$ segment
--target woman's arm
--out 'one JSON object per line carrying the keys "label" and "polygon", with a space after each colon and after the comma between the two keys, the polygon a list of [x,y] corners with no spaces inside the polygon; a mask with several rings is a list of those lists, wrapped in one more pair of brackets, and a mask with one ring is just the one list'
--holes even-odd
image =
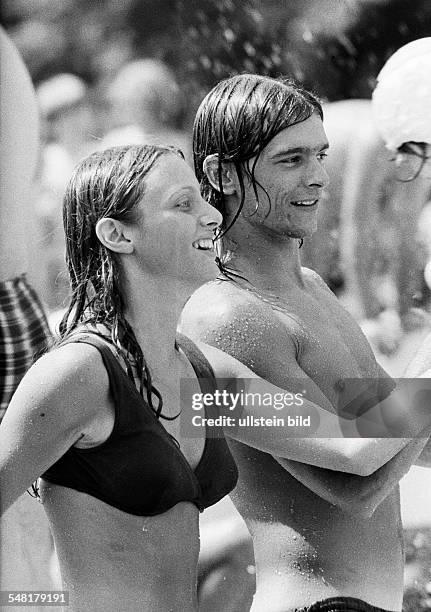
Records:
{"label": "woman's arm", "polygon": [[109,390],[108,376],[101,360],[96,358],[97,350],[87,345],[69,344],[55,350],[43,357],[30,369],[21,382],[13,397],[0,427],[0,515],[42,474],[72,446],[87,433],[103,405],[106,407]]}

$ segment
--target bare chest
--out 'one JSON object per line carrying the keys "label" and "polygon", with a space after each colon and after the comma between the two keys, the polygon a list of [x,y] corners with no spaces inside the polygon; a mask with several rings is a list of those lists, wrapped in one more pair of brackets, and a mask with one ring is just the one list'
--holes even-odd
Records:
{"label": "bare chest", "polygon": [[300,366],[323,390],[328,392],[337,387],[340,381],[351,378],[376,378],[380,373],[371,349],[365,337],[357,324],[332,295],[325,291],[314,295],[299,293],[290,300],[286,312],[274,311],[275,315],[289,328],[297,348],[297,359]]}

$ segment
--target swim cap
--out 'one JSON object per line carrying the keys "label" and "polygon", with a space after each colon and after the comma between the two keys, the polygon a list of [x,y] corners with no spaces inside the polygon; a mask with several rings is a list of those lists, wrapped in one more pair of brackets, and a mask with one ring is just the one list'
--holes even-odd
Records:
{"label": "swim cap", "polygon": [[395,150],[407,141],[431,143],[431,37],[419,39],[405,45],[395,52],[388,60],[377,77],[378,82],[372,97],[372,103],[373,113],[377,127],[388,148]]}

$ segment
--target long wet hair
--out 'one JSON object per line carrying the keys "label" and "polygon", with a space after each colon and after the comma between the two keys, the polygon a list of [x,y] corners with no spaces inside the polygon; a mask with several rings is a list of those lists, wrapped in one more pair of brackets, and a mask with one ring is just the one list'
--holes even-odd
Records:
{"label": "long wet hair", "polygon": [[[313,94],[302,88],[290,79],[278,79],[252,74],[241,74],[224,80],[218,83],[203,100],[197,112],[193,130],[193,149],[195,173],[200,183],[202,196],[223,215],[223,223],[220,229],[219,238],[225,235],[239,217],[245,201],[244,176],[251,181],[256,200],[256,212],[259,205],[257,186],[265,190],[256,180],[254,172],[261,152],[276,135],[284,129],[306,120],[316,111],[322,120],[323,114],[321,103]],[[239,206],[233,214],[226,209],[225,196],[222,183],[222,165],[225,161],[233,163],[238,176],[241,192]],[[215,189],[211,184],[203,169],[203,164],[206,157],[213,154],[218,154],[219,190]],[[221,264],[223,270],[223,254]],[[268,196],[269,207],[271,203]]]}
{"label": "long wet hair", "polygon": [[[96,223],[105,216],[126,223],[135,223],[140,215],[137,205],[144,195],[146,187],[145,178],[162,155],[173,153],[183,157],[182,153],[174,147],[154,145],[131,146],[117,147],[94,153],[82,161],[75,169],[66,191],[63,204],[63,219],[66,243],[66,258],[71,286],[71,301],[59,327],[60,336],[63,340],[83,325],[103,325],[109,332],[109,339],[126,365],[128,375],[134,381],[134,369],[140,378],[140,391],[158,418],[169,418],[161,414],[163,403],[160,393],[152,385],[150,373],[140,346],[130,325],[124,315],[124,299],[121,280],[121,268],[118,256],[100,242],[96,234]],[[157,406],[154,406],[153,395],[157,398]]]}

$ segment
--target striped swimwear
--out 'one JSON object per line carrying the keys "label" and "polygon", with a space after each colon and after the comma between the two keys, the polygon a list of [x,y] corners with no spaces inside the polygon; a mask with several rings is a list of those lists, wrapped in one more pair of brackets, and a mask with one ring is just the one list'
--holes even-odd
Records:
{"label": "striped swimwear", "polygon": [[47,348],[51,335],[46,317],[38,297],[26,280],[25,274],[13,279],[0,282],[0,422],[3,417],[10,400],[21,379],[38,356]]}

